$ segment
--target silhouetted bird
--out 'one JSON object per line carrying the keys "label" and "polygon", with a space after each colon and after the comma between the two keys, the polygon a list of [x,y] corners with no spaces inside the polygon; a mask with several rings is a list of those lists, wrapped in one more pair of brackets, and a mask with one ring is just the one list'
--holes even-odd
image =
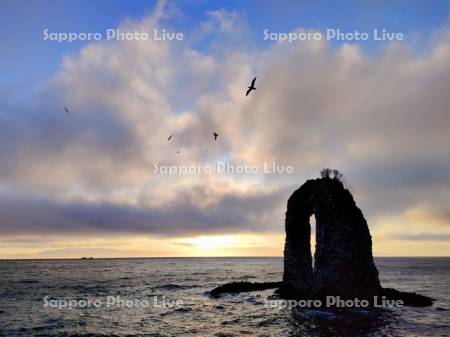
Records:
{"label": "silhouetted bird", "polygon": [[215,132],[213,132],[214,139],[216,142],[218,135],[219,137],[219,134]]}
{"label": "silhouetted bird", "polygon": [[250,87],[249,85],[247,92],[246,91],[246,95],[247,97],[252,90],[256,90],[255,85],[254,87],[255,83],[257,77],[256,77],[252,80],[251,85]]}
{"label": "silhouetted bird", "polygon": [[178,154],[181,152],[178,150],[177,153]]}
{"label": "silhouetted bird", "polygon": [[170,135],[167,140],[168,141],[174,136],[172,135]]}
{"label": "silhouetted bird", "polygon": [[66,107],[64,107],[64,110],[67,112],[65,113],[70,113],[69,109]]}

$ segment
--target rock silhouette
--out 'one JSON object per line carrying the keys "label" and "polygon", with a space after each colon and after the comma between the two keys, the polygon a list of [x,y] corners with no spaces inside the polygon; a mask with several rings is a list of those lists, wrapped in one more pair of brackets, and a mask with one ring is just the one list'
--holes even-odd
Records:
{"label": "rock silhouette", "polygon": [[[288,200],[285,225],[286,237],[284,255],[284,267],[283,284],[281,288],[281,293],[287,293],[296,297],[312,297],[317,298],[329,295],[341,296],[345,298],[366,298],[380,293],[381,287],[378,276],[378,271],[374,263],[372,253],[372,242],[367,223],[361,211],[356,205],[351,194],[338,179],[322,178],[306,181]],[[316,219],[316,248],[313,268],[310,242],[311,232],[310,218],[313,213]]]}
{"label": "rock silhouette", "polygon": [[[288,201],[285,223],[286,237],[284,253],[284,270],[282,282],[253,283],[249,282],[232,282],[217,287],[210,292],[213,297],[218,297],[224,293],[235,293],[278,288],[277,293],[281,298],[298,299],[322,299],[327,296],[338,296],[343,299],[367,299],[371,304],[375,296],[381,296],[389,300],[402,300],[405,306],[431,306],[435,299],[412,292],[403,292],[389,288],[382,288],[372,254],[372,241],[368,226],[363,214],[356,204],[350,192],[345,188],[340,180],[341,176],[337,170],[332,179],[329,174],[331,170],[327,169],[321,178],[306,181],[301,187],[292,194]],[[316,247],[313,268],[310,239],[311,231],[310,218],[313,214],[316,219]]]}

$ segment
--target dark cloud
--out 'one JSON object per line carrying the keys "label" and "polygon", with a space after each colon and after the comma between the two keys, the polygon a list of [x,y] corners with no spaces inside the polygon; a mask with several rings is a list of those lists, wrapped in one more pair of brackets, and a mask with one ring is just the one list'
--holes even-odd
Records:
{"label": "dark cloud", "polygon": [[393,234],[392,233],[391,238],[395,239],[411,241],[449,241],[450,239],[450,234],[445,233],[441,234],[435,234],[423,233],[421,234]]}
{"label": "dark cloud", "polygon": [[108,203],[60,202],[48,199],[12,198],[2,197],[0,204],[0,231],[4,234],[37,233],[79,233],[145,233],[157,235],[171,235],[175,236],[184,235],[254,231],[267,231],[282,223],[278,214],[284,203],[286,191],[277,191],[273,193],[249,194],[225,194],[211,204],[205,205],[196,197],[186,192],[181,193],[174,199],[160,207],[140,207]]}

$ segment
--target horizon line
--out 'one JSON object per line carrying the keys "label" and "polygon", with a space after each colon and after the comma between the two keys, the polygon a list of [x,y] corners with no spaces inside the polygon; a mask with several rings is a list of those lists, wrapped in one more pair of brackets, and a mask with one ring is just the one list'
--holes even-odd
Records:
{"label": "horizon line", "polygon": [[[278,256],[156,256],[134,257],[77,257],[73,257],[37,258],[0,258],[0,261],[22,261],[29,260],[27,261],[38,260],[96,260],[129,259],[180,259],[197,258],[201,259],[212,258],[284,258],[280,255]],[[406,255],[400,256],[372,256],[375,258],[450,258],[450,255],[443,255],[437,256],[433,255],[411,256]]]}

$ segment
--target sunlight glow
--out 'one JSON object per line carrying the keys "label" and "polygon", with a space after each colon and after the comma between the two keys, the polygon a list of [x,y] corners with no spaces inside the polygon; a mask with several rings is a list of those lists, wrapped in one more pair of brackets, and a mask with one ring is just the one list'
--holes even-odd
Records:
{"label": "sunlight glow", "polygon": [[221,235],[217,236],[201,236],[193,238],[183,239],[179,241],[194,246],[192,247],[201,250],[209,250],[240,246],[242,244],[241,239],[239,235]]}

